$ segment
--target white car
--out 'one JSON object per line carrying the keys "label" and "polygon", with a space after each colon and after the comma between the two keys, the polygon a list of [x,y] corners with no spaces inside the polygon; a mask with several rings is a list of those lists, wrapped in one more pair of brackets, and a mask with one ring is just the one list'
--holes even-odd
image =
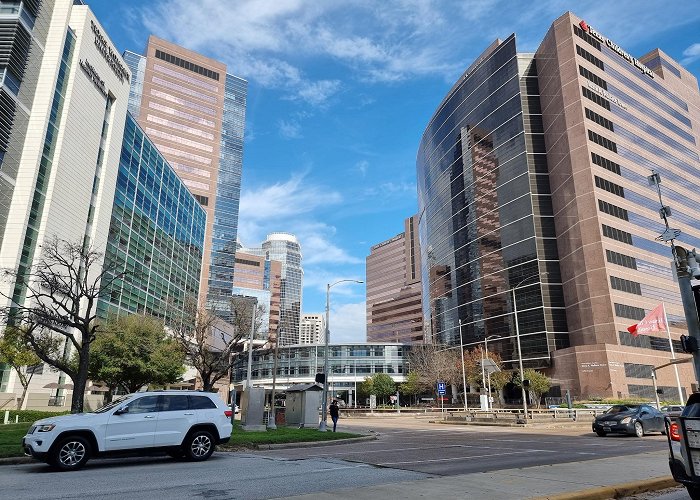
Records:
{"label": "white car", "polygon": [[113,401],[92,413],[73,414],[53,417],[36,421],[30,428],[21,443],[26,453],[61,470],[75,470],[81,468],[91,457],[115,454],[150,454],[156,452],[165,452],[176,458],[186,458],[193,461],[202,461],[209,458],[217,445],[229,442],[232,433],[231,410],[216,394],[197,391],[157,391],[130,394]]}

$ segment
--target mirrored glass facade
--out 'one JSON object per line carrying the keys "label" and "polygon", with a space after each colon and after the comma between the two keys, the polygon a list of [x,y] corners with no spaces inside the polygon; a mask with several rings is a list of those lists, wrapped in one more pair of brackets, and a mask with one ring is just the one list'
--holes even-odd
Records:
{"label": "mirrored glass facade", "polygon": [[[97,310],[101,317],[117,314],[139,312],[163,318],[168,322],[183,317],[185,300],[197,297],[202,263],[206,222],[205,212],[165,159],[131,115],[127,114],[116,189],[105,259],[107,265],[115,266],[115,272],[126,271],[126,275],[121,279],[116,280],[111,288],[111,294],[101,299]],[[107,274],[106,279],[111,280],[115,275]]]}
{"label": "mirrored glass facade", "polygon": [[[464,73],[439,106],[424,133],[417,156],[417,170],[423,286],[424,335],[435,343],[460,345],[460,320],[463,344],[473,347],[489,336],[499,336],[488,343],[510,366],[522,356],[525,366],[548,366],[551,350],[569,346],[560,277],[539,101],[537,66],[532,56],[517,53],[515,34],[503,41],[494,44]],[[522,353],[517,352],[516,331],[516,308]]]}

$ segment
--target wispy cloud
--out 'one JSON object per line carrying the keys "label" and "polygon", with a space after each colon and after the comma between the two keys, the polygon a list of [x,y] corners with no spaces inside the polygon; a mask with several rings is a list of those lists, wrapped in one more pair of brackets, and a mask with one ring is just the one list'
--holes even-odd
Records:
{"label": "wispy cloud", "polygon": [[416,184],[412,182],[401,181],[401,182],[388,181],[382,183],[375,187],[369,187],[364,190],[365,196],[370,197],[380,196],[383,197],[409,194],[415,194],[417,189]]}
{"label": "wispy cloud", "polygon": [[301,126],[299,122],[295,121],[279,120],[278,125],[279,132],[282,137],[286,139],[298,139],[302,137],[301,130]]}
{"label": "wispy cloud", "polygon": [[364,177],[365,177],[369,168],[369,162],[366,160],[362,160],[358,162],[354,165],[354,170],[359,172],[363,178]]}
{"label": "wispy cloud", "polygon": [[685,49],[683,52],[684,59],[681,62],[681,64],[686,65],[690,64],[694,62],[700,58],[700,43],[694,43]]}
{"label": "wispy cloud", "polygon": [[[415,77],[436,76],[452,81],[493,39],[518,32],[520,50],[533,50],[542,38],[550,22],[571,7],[569,0],[553,0],[531,4],[527,9],[515,8],[507,0],[387,0],[380,2],[369,0],[349,0],[345,2],[314,2],[295,0],[272,2],[264,0],[155,0],[131,13],[147,29],[161,36],[221,59],[228,63],[231,71],[264,86],[285,90],[288,97],[315,106],[325,106],[345,84],[326,75],[311,75],[310,61],[336,63],[350,70],[358,81],[392,83]],[[584,0],[576,4],[576,13],[595,22],[596,27],[615,36],[616,42],[629,44],[652,37],[657,33],[700,20],[700,10],[691,2],[669,2],[664,9],[639,9],[635,0],[620,0],[614,3]],[[694,61],[696,49],[691,46],[685,60]]]}
{"label": "wispy cloud", "polygon": [[241,196],[239,223],[239,239],[246,245],[254,246],[259,244],[269,232],[280,231],[293,233],[299,239],[304,257],[303,265],[336,264],[352,265],[363,263],[362,259],[352,255],[337,244],[337,228],[320,220],[325,212],[332,210],[344,200],[341,194],[323,185],[317,184],[306,174],[296,174],[286,181],[258,187],[254,189],[244,190]]}

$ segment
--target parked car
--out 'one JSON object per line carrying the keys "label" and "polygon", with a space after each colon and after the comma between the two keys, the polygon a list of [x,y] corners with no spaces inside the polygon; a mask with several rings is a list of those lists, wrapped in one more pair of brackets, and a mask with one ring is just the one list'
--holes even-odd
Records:
{"label": "parked car", "polygon": [[684,405],[668,405],[666,406],[662,406],[659,410],[666,416],[677,416],[681,415],[685,407]]}
{"label": "parked car", "polygon": [[641,438],[649,432],[665,432],[664,415],[658,410],[649,405],[643,404],[631,404],[629,405],[614,405],[608,409],[605,413],[596,417],[592,425],[592,429],[597,435],[602,437],[609,433],[618,433],[634,435]]}
{"label": "parked car", "polygon": [[[700,393],[695,393],[690,396],[680,417],[674,416],[666,418],[667,434],[669,445],[669,466],[674,479],[685,486],[692,500],[700,500],[700,477],[697,468],[699,464],[690,462],[685,444],[686,438],[683,434],[683,427],[680,422],[681,418],[689,417],[685,424],[685,428],[691,427],[699,430],[693,432],[694,436],[688,436],[688,444],[696,448],[698,434],[700,434]],[[692,461],[697,462],[697,458]]]}
{"label": "parked car", "polygon": [[231,410],[216,394],[197,391],[157,391],[130,394],[113,401],[94,412],[51,417],[34,422],[22,440],[25,453],[60,470],[75,470],[84,466],[91,457],[115,454],[147,454],[166,453],[177,458],[186,458],[193,461],[202,461],[209,458],[217,445],[229,441],[231,436]]}

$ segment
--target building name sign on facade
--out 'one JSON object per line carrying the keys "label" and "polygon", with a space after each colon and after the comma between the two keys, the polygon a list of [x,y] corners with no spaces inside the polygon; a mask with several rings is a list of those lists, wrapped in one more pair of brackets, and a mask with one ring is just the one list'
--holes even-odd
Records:
{"label": "building name sign on facade", "polygon": [[95,36],[95,45],[116,75],[123,84],[125,80],[130,81],[129,73],[125,67],[121,62],[121,56],[113,50],[93,20],[91,20],[91,27],[92,31]]}
{"label": "building name sign on facade", "polygon": [[372,252],[373,251],[405,237],[404,233],[400,233],[394,237],[389,240],[382,242],[371,247]]}
{"label": "building name sign on facade", "polygon": [[609,92],[601,87],[589,81],[587,83],[589,89],[595,92],[601,96],[625,110],[628,109],[626,104]]}
{"label": "building name sign on facade", "polygon": [[578,24],[584,32],[586,32],[607,46],[636,67],[643,73],[654,79],[653,71],[649,68],[609,39],[591,27],[583,20]]}
{"label": "building name sign on facade", "polygon": [[106,97],[108,97],[108,92],[105,84],[103,79],[99,75],[93,66],[86,60],[80,60],[79,63],[83,70],[92,81],[100,92]]}

